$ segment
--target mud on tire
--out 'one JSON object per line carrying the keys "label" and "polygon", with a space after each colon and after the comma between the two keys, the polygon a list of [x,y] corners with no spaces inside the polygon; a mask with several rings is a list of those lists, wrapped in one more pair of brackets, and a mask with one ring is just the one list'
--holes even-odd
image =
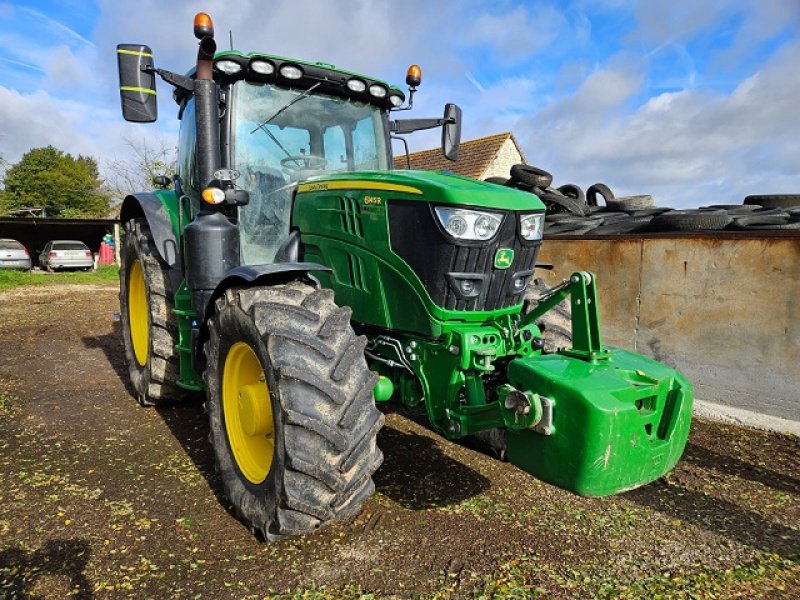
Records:
{"label": "mud on tire", "polygon": [[[355,335],[350,325],[351,309],[335,306],[331,290],[319,289],[297,281],[281,285],[228,290],[218,301],[210,324],[210,337],[205,347],[207,366],[204,376],[208,397],[206,405],[217,466],[227,495],[238,516],[251,530],[272,541],[287,535],[302,534],[355,515],[374,490],[372,475],[384,460],[375,439],[385,419],[374,405],[373,388],[378,377],[369,370],[364,357],[365,337]],[[272,462],[265,479],[257,485],[242,475],[230,447],[226,430],[221,384],[227,353],[236,342],[246,342],[256,353],[266,378],[273,414],[275,447]]]}
{"label": "mud on tire", "polygon": [[[168,272],[169,267],[160,259],[145,218],[134,218],[124,224],[125,236],[121,245],[120,288],[120,315],[126,360],[131,384],[139,402],[146,407],[168,400],[186,398],[187,393],[176,385],[179,375],[179,358],[175,346],[178,340],[178,328],[177,317],[173,313],[173,291],[170,287]],[[141,366],[135,358],[131,337],[129,303],[129,280],[131,266],[138,259],[144,276],[148,308],[148,337],[149,345],[145,365]]]}

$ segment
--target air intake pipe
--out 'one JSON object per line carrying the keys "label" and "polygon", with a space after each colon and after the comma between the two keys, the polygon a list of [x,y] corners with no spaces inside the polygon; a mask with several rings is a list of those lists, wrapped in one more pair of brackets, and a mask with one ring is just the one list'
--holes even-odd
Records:
{"label": "air intake pipe", "polygon": [[[229,270],[240,265],[240,235],[238,227],[231,222],[220,205],[208,204],[201,200],[198,214],[186,227],[184,233],[184,246],[186,270],[186,282],[191,294],[193,308],[199,317],[205,314],[208,302],[216,287]],[[195,19],[195,35],[200,39],[194,85],[196,132],[196,161],[199,174],[199,185],[202,191],[215,181],[214,173],[221,167],[220,152],[218,88],[213,78],[213,61],[216,45],[213,36],[213,25],[207,15],[200,13]]]}

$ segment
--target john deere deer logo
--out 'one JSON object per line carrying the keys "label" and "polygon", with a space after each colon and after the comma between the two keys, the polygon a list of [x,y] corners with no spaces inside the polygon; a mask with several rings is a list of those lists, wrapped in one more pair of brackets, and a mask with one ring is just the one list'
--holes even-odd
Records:
{"label": "john deere deer logo", "polygon": [[494,261],[494,267],[497,269],[506,269],[510,267],[513,261],[514,255],[514,249],[509,249],[502,248],[497,250]]}

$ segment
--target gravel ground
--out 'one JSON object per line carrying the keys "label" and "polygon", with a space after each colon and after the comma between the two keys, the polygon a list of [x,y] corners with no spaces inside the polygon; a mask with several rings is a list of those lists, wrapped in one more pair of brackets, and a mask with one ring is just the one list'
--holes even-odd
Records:
{"label": "gravel ground", "polygon": [[214,472],[205,416],[199,402],[142,410],[126,390],[114,287],[54,285],[0,292],[0,598],[128,597],[182,598],[343,597],[519,597],[586,598],[591,597],[794,598],[800,578],[800,439],[696,420],[684,458],[669,476],[648,486],[608,499],[584,499],[540,482],[515,468],[467,447],[445,441],[426,429],[419,415],[391,412],[379,440],[386,461],[376,475],[377,492],[356,518],[311,535],[270,544],[259,542],[232,516]]}

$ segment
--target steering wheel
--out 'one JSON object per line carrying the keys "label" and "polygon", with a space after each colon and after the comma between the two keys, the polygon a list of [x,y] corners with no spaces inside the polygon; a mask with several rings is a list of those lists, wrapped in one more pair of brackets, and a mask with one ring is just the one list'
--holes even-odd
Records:
{"label": "steering wheel", "polygon": [[291,171],[316,170],[326,169],[328,161],[323,157],[312,155],[302,155],[290,155],[280,160],[281,166]]}

